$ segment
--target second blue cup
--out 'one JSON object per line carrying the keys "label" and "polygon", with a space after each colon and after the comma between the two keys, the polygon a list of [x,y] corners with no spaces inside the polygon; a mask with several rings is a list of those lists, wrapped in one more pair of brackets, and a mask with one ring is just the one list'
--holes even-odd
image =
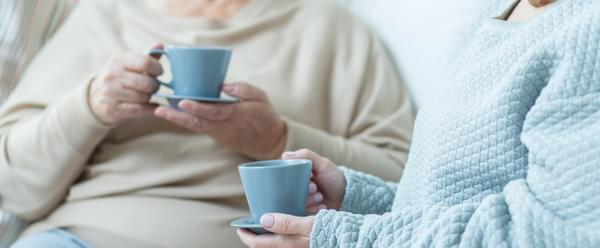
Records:
{"label": "second blue cup", "polygon": [[261,216],[266,213],[283,213],[298,216],[306,216],[305,212],[308,195],[308,189],[312,167],[312,161],[308,160],[273,160],[269,161],[261,161],[242,164],[238,166],[242,182],[250,209],[252,220],[255,223],[259,223]]}

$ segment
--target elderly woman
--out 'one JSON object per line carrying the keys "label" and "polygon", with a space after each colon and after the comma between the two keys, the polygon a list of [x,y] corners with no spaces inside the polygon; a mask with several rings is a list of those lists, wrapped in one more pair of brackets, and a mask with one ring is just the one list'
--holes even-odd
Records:
{"label": "elderly woman", "polygon": [[[124,247],[234,247],[242,245],[228,225],[231,220],[248,214],[236,165],[249,160],[275,159],[284,151],[308,147],[348,165],[377,165],[355,168],[394,180],[400,176],[408,147],[412,123],[411,106],[383,49],[365,27],[333,3],[317,0],[106,0],[85,0],[75,11],[35,60],[0,113],[0,207],[33,222],[17,247],[37,246],[61,248],[64,242],[71,246]],[[151,97],[158,88],[156,79],[166,68],[146,53],[157,41],[184,45],[230,47],[234,52],[224,92],[242,100],[235,104],[214,104],[189,101],[180,101],[179,110],[157,105],[161,101]]]}
{"label": "elderly woman", "polygon": [[331,161],[306,150],[284,154],[284,158],[310,158],[315,164],[312,192],[320,192],[326,197],[322,200],[311,199],[308,210],[314,213],[322,204],[333,210],[322,210],[314,217],[296,217],[278,214],[262,215],[261,225],[277,234],[256,236],[244,230],[237,231],[243,241],[251,247],[407,247],[600,247],[600,2],[595,0],[559,0],[554,2],[521,0],[513,2],[501,18],[487,20],[474,34],[474,38],[445,86],[445,96],[438,96],[439,101],[423,108],[417,119],[413,144],[405,172],[399,184],[387,183],[376,177],[348,169],[339,169]]}

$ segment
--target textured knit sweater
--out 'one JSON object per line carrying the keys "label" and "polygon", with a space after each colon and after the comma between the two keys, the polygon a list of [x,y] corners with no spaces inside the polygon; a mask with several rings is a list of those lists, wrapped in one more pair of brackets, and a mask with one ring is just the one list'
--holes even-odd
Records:
{"label": "textured knit sweater", "polygon": [[88,80],[99,73],[112,56],[131,52],[144,53],[156,42],[203,46],[231,47],[233,54],[227,81],[246,81],[265,91],[278,114],[284,118],[288,128],[287,150],[310,148],[347,163],[355,161],[358,169],[393,179],[400,176],[406,156],[412,127],[411,107],[397,75],[383,49],[365,26],[332,1],[314,0],[252,0],[232,19],[223,21],[200,18],[176,18],[147,7],[144,0],[87,0],[81,2],[61,28],[34,60],[17,87],[0,112],[0,207],[34,222],[25,234],[57,227],[65,227],[96,247],[242,247],[241,243],[229,225],[230,220],[249,215],[237,168],[238,163],[252,160],[218,144],[207,135],[197,134],[161,119],[150,117],[126,121],[115,127],[104,125],[95,118],[87,103]]}
{"label": "textured knit sweater", "polygon": [[539,15],[524,23],[512,23],[490,18],[475,32],[467,50],[458,60],[452,74],[444,85],[444,94],[422,109],[417,118],[413,143],[404,175],[398,184],[387,183],[375,177],[346,169],[347,189],[341,212],[328,210],[318,213],[311,237],[311,247],[594,247],[600,247],[600,2],[596,0],[561,0]]}

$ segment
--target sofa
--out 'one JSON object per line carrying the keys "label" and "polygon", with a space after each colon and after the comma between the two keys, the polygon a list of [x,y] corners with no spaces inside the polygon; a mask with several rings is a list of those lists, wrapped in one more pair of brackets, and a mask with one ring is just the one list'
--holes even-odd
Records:
{"label": "sofa", "polygon": [[[462,40],[468,37],[468,30],[478,24],[475,20],[483,14],[494,13],[498,5],[509,0],[493,0],[479,1],[465,0],[443,1],[385,0],[338,0],[338,2],[347,8],[360,18],[378,34],[391,54],[401,76],[415,103],[416,108],[427,103],[430,94],[438,89],[437,85],[443,83],[445,70],[460,50]],[[0,45],[0,81],[0,107],[3,100],[18,81],[18,77],[33,57],[35,53],[59,26],[74,6],[75,0],[5,0],[0,3]],[[8,247],[17,237],[26,224],[15,216],[0,210],[0,248]],[[12,38],[13,45],[28,43],[27,47],[21,47],[8,55],[6,43]],[[10,19],[23,25],[7,25]]]}

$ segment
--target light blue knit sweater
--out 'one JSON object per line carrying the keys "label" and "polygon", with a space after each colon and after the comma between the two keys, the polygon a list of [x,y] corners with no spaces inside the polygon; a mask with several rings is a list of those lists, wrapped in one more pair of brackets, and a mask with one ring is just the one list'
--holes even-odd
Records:
{"label": "light blue knit sweater", "polygon": [[341,212],[326,210],[318,213],[311,237],[311,247],[588,247],[600,247],[600,0],[560,0],[544,13],[525,23],[517,24],[488,19],[474,34],[474,38],[458,62],[447,82],[443,82],[445,95],[436,97],[437,101],[423,108],[419,113],[407,168],[399,184],[387,183],[366,174],[344,169],[348,185]]}

